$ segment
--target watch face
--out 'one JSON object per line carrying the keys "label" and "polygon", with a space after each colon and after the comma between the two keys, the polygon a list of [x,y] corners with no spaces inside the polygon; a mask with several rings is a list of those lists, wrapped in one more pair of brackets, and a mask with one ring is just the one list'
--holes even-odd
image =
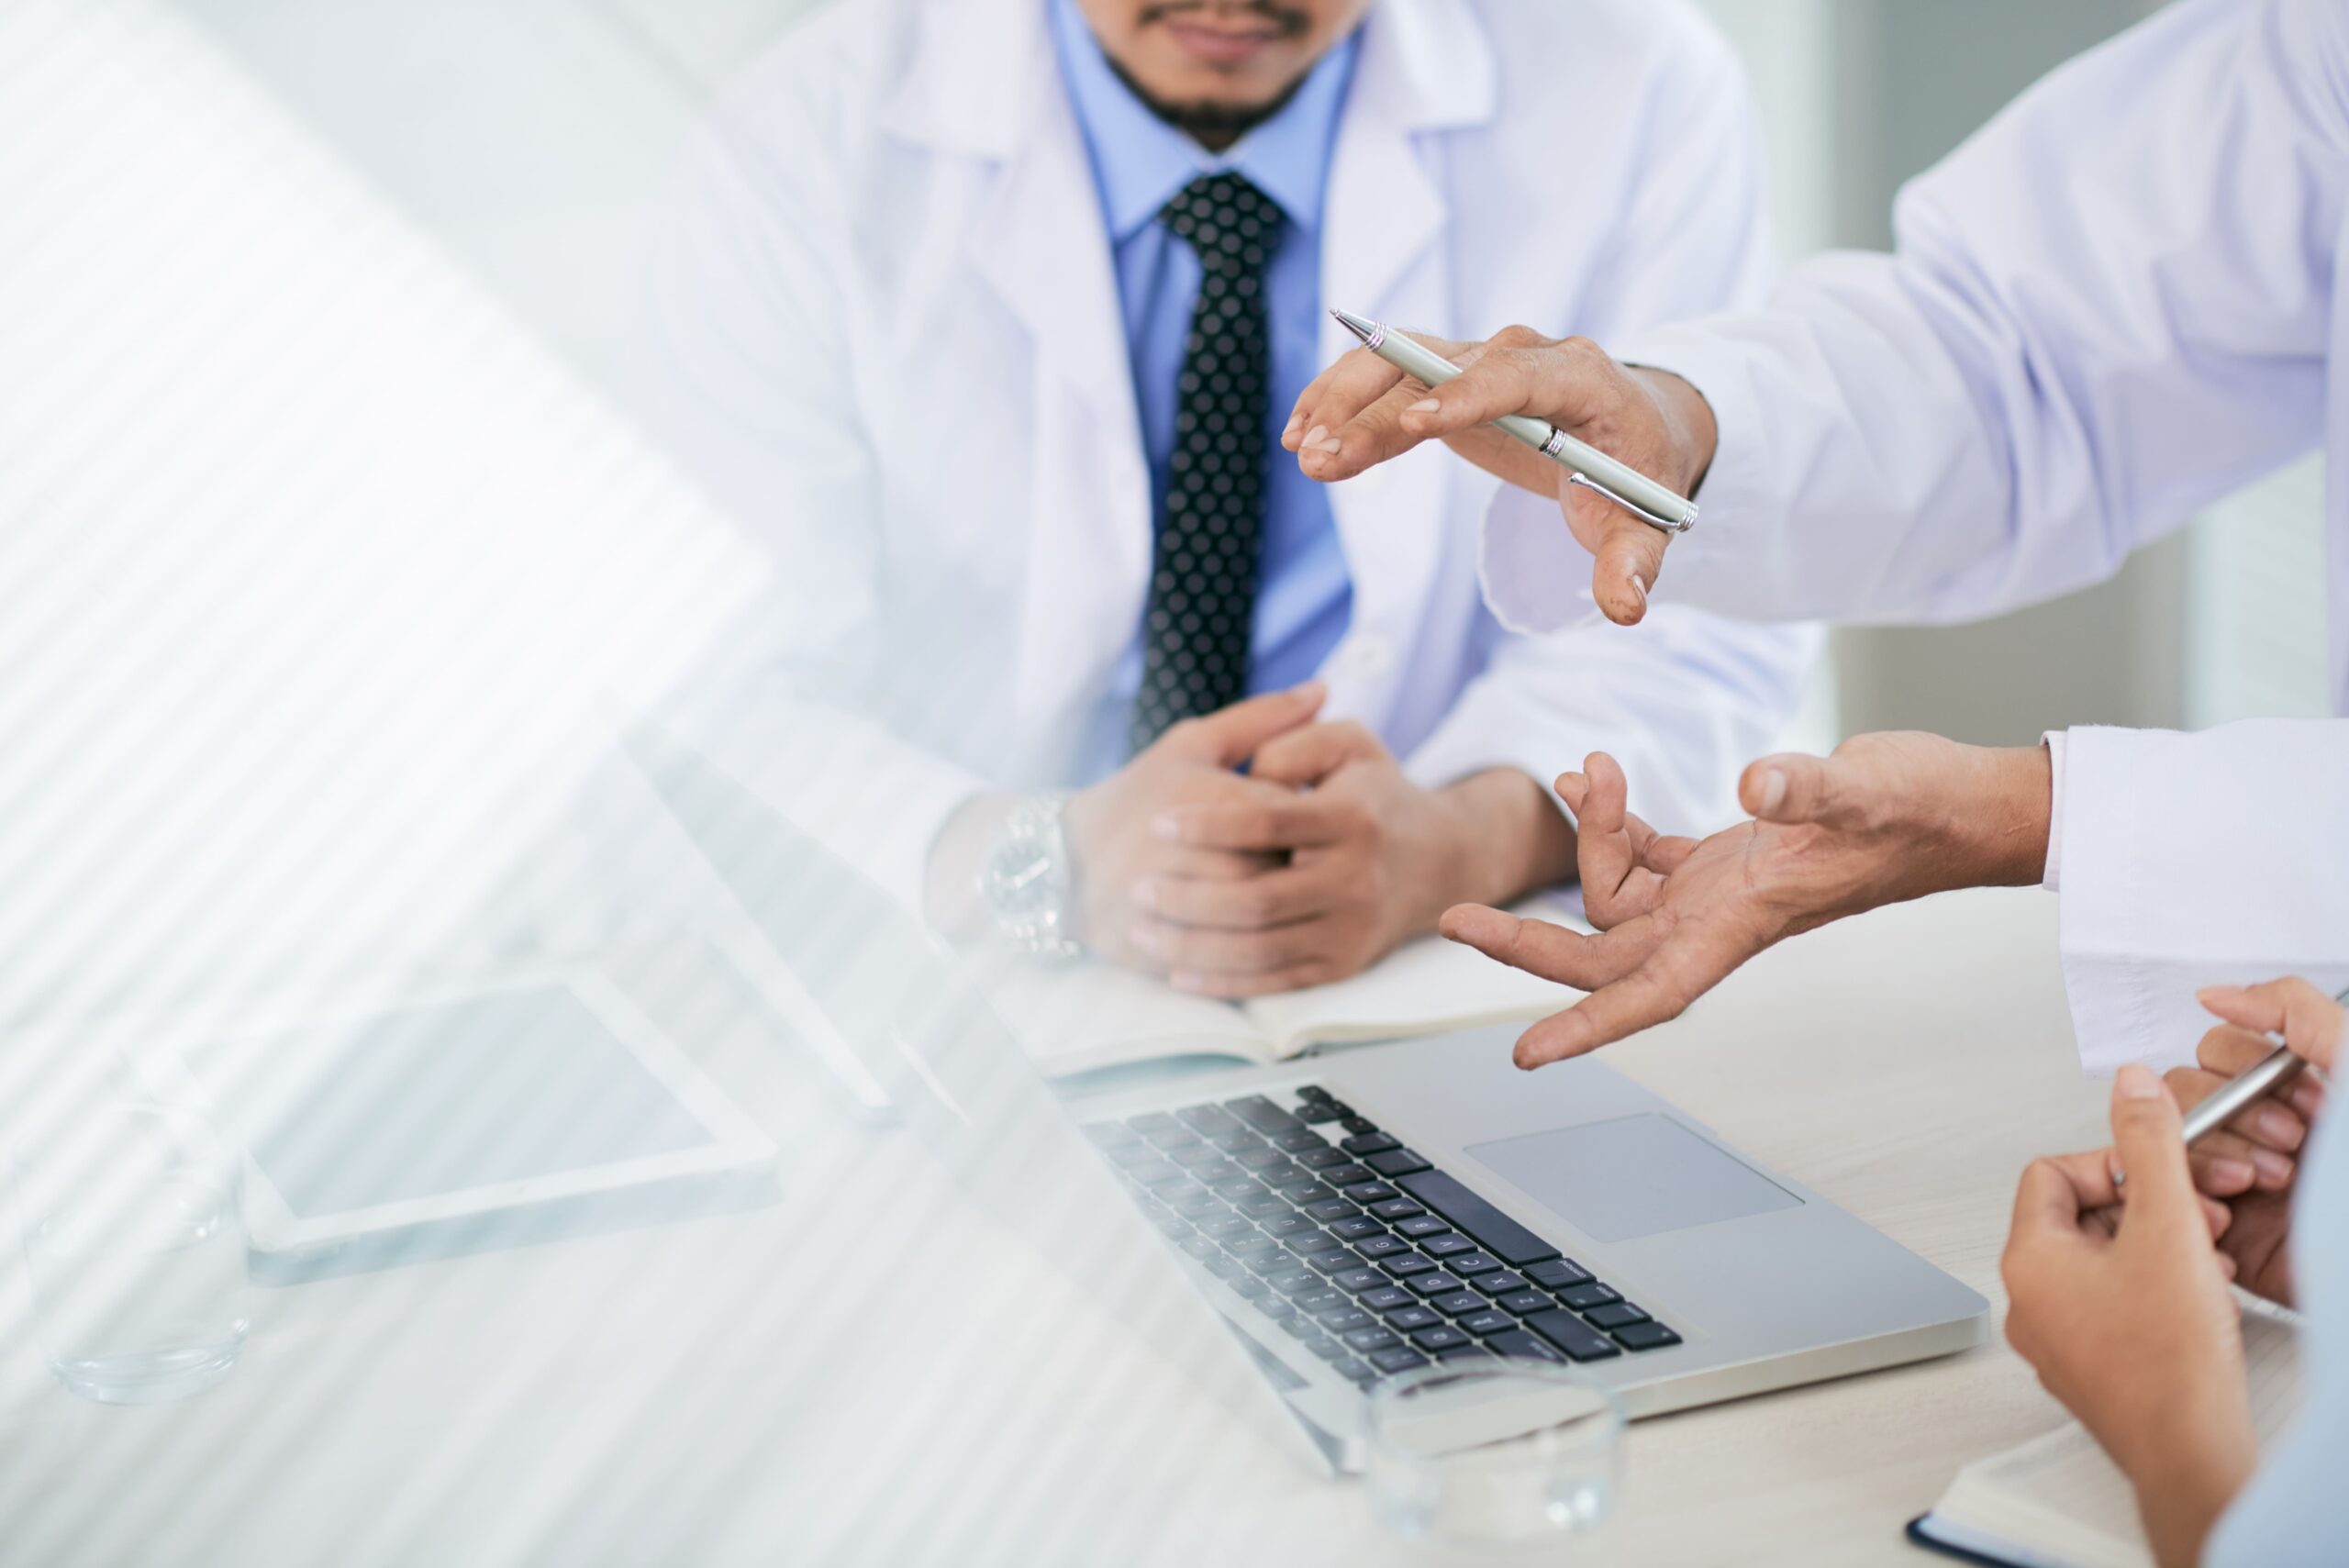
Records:
{"label": "watch face", "polygon": [[1056,912],[1063,901],[1067,881],[1047,845],[1030,840],[1004,845],[987,864],[985,891],[988,901],[999,917],[1009,922],[1026,922]]}

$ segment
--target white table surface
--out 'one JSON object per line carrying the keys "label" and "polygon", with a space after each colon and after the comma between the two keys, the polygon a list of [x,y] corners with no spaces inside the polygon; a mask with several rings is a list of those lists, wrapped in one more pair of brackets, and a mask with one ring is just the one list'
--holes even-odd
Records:
{"label": "white table surface", "polygon": [[[231,1379],[198,1399],[150,1409],[103,1408],[63,1393],[31,1350],[22,1268],[0,1286],[0,1563],[982,1563],[1364,1564],[1443,1561],[1384,1536],[1357,1485],[1318,1478],[1109,1322],[888,1130],[860,1126],[803,1059],[707,1044],[705,1064],[785,1140],[787,1201],[769,1209],[256,1294],[254,1335]],[[2054,900],[2035,891],[1957,895],[1834,926],[1763,956],[1684,1018],[1608,1057],[1753,1156],[1836,1200],[1992,1299],[2014,1175],[2032,1153],[2099,1143],[2102,1090],[2077,1072],[2055,958]],[[1631,1432],[1625,1506],[1606,1537],[1560,1561],[1670,1564],[1920,1562],[1898,1533],[1966,1460],[2046,1429],[2061,1414],[1996,1337],[1988,1347],[1954,1358],[1638,1423]]]}

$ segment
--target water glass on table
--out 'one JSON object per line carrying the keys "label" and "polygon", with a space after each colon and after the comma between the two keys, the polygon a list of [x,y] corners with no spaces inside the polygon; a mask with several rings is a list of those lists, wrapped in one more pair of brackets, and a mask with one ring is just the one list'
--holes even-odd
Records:
{"label": "water glass on table", "polygon": [[233,1369],[250,1325],[241,1164],[202,1117],[162,1104],[114,1100],[69,1112],[28,1136],[12,1151],[13,1183],[39,1346],[58,1381],[77,1394],[109,1404],[148,1404],[180,1398],[212,1387]]}

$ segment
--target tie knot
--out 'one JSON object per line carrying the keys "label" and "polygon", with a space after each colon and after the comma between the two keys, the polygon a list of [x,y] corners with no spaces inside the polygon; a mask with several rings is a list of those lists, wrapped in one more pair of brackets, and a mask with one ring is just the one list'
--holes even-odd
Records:
{"label": "tie knot", "polygon": [[1170,229],[1189,244],[1208,271],[1231,275],[1261,275],[1268,262],[1284,217],[1278,204],[1239,173],[1227,171],[1197,178],[1164,206],[1161,215]]}

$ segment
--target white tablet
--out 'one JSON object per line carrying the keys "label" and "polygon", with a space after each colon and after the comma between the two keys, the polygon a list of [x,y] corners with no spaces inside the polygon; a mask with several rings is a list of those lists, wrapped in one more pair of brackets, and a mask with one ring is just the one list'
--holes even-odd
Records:
{"label": "white tablet", "polygon": [[772,1196],[775,1146],[600,973],[575,968],[328,1005],[289,1004],[242,1015],[232,1030],[195,1027],[143,1041],[134,1051],[158,1084],[200,1100],[246,1157],[246,1214],[256,1278],[281,1283],[742,1206]]}

